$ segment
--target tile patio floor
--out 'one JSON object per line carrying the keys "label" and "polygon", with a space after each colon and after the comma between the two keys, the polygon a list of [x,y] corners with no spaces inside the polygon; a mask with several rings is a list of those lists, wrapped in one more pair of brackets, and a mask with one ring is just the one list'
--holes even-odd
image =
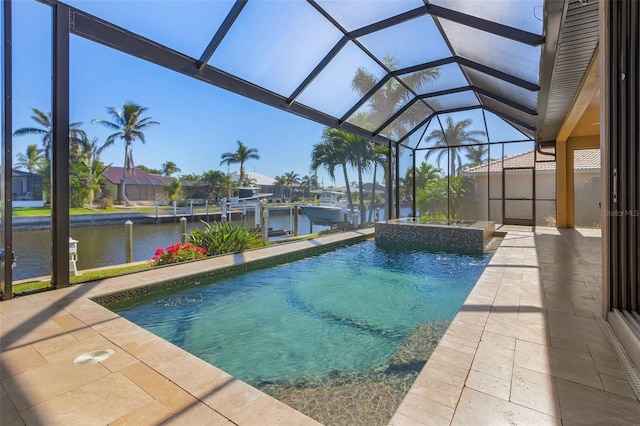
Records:
{"label": "tile patio floor", "polygon": [[[394,416],[392,425],[485,424],[639,424],[640,404],[596,320],[600,310],[600,231],[544,228],[509,227],[507,235],[462,308]],[[332,236],[120,277],[0,302],[1,339],[0,358],[0,425],[153,425],[158,424],[187,425],[302,425],[318,423],[153,335],[89,300],[96,296],[233,263],[328,242],[341,238]],[[78,366],[73,363],[75,357],[90,350],[115,349],[115,354],[99,364]]]}

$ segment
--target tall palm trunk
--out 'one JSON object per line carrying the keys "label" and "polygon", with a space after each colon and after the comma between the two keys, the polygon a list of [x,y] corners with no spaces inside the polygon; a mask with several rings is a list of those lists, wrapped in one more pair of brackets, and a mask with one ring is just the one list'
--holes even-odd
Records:
{"label": "tall palm trunk", "polygon": [[125,204],[125,205],[129,206],[130,202],[126,196],[125,189],[126,169],[127,168],[123,168],[123,173],[120,184],[119,189],[118,199],[126,203]]}
{"label": "tall palm trunk", "polygon": [[376,184],[377,165],[374,161],[373,168],[374,166],[373,175],[373,185],[372,189],[370,207],[368,217],[368,221],[371,222],[373,218],[373,213],[375,206]]}
{"label": "tall palm trunk", "polygon": [[459,148],[454,147],[452,148],[447,148],[449,149],[450,159],[450,165],[451,169],[449,174],[452,176],[456,176],[457,174],[456,166],[457,162],[457,149]]}
{"label": "tall palm trunk", "polygon": [[126,174],[129,167],[129,155],[130,143],[125,141],[125,158],[122,177],[121,182],[119,189],[118,199],[124,202],[126,206],[130,206],[131,204],[129,200],[126,195],[125,186]]}
{"label": "tall palm trunk", "polygon": [[352,196],[349,184],[347,169],[346,163],[342,163],[343,172],[345,181],[346,189],[346,193],[348,202],[349,214],[352,214],[354,210]]}
{"label": "tall palm trunk", "polygon": [[362,175],[362,167],[358,167],[358,181],[359,197],[360,223],[364,223],[366,219],[366,214],[364,200],[363,178]]}

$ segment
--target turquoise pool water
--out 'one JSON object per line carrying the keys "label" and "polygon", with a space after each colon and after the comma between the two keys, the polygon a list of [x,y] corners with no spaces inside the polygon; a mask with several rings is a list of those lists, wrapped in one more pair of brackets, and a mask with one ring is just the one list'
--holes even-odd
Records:
{"label": "turquoise pool water", "polygon": [[319,255],[265,269],[215,279],[190,288],[161,293],[108,306],[122,316],[210,363],[255,386],[270,384],[301,383],[307,380],[382,371],[392,368],[394,357],[420,325],[452,320],[488,262],[490,255],[472,256],[404,250],[400,247],[366,241]]}

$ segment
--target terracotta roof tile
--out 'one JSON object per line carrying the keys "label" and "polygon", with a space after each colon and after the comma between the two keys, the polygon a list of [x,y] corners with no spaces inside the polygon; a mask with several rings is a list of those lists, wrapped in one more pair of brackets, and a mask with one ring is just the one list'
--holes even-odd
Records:
{"label": "terracotta roof tile", "polygon": [[[596,170],[600,169],[600,149],[587,149],[585,150],[578,150],[574,151],[574,170]],[[509,169],[516,168],[531,167],[534,163],[534,151],[530,151],[504,158],[504,167]],[[463,174],[470,175],[486,173],[490,167],[491,173],[502,172],[503,162],[500,160],[495,160],[488,164],[484,164],[464,170]],[[537,170],[544,170],[551,171],[556,169],[556,165],[555,161],[545,161],[554,157],[538,155],[538,161],[535,166]]]}
{"label": "terracotta roof tile", "polygon": [[[168,176],[164,176],[148,173],[141,169],[135,168],[134,170],[126,174],[125,184],[129,185],[130,184],[143,185],[160,186],[171,182],[175,178]],[[123,169],[122,167],[110,166],[103,173],[106,179],[117,186],[121,181]]]}

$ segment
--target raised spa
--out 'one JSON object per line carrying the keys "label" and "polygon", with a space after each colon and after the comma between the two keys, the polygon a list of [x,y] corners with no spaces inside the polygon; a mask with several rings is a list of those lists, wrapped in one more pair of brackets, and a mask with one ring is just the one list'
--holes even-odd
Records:
{"label": "raised spa", "polygon": [[495,231],[495,223],[488,221],[447,220],[406,217],[375,223],[376,241],[387,242],[397,242],[406,243],[416,247],[428,250],[440,250],[473,254],[481,254],[493,238]]}

